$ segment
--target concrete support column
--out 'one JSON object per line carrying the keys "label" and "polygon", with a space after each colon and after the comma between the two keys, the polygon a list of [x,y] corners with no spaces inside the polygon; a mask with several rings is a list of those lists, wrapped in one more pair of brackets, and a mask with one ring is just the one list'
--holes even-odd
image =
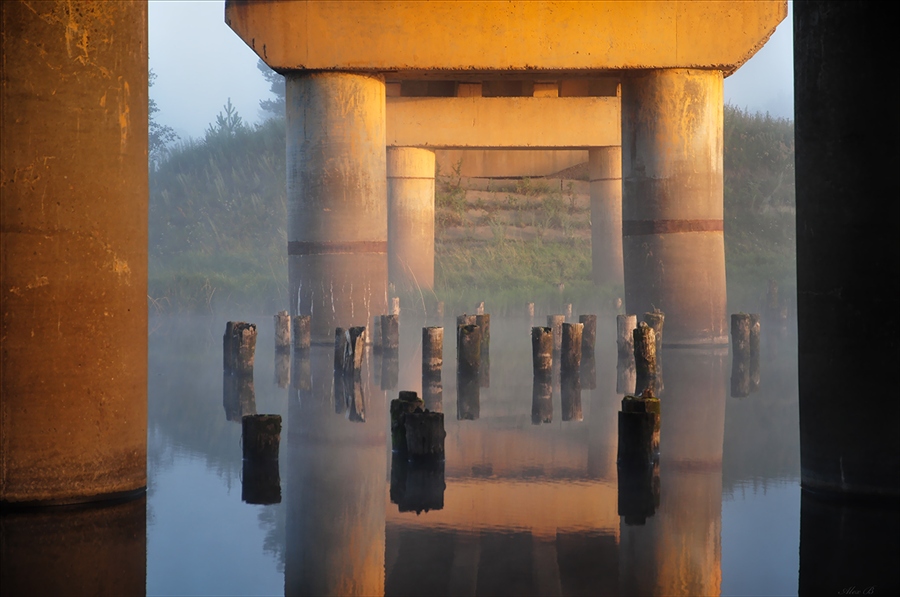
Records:
{"label": "concrete support column", "polygon": [[623,186],[622,227],[626,310],[632,313],[642,313],[657,307],[666,313],[666,345],[727,344],[726,285],[723,228],[723,74],[713,70],[665,69],[631,73],[622,80],[622,124]]}
{"label": "concrete support column", "polygon": [[387,148],[388,241],[388,266],[389,280],[398,291],[431,290],[434,284],[434,229],[435,153],[421,148]]}
{"label": "concrete support column", "polygon": [[[858,398],[862,381],[868,374],[895,371],[900,358],[900,319],[897,308],[900,291],[900,254],[897,239],[900,228],[900,183],[896,174],[900,156],[900,88],[896,78],[885,75],[896,70],[893,25],[890,20],[874,18],[876,3],[807,1],[794,3],[794,80],[795,106],[799,413],[802,487],[837,497],[878,497],[896,501],[900,493],[900,407],[894,398],[878,404],[877,413],[861,405]],[[864,125],[860,122],[872,115],[878,124]],[[860,89],[872,90],[860,104]]]}
{"label": "concrete support column", "polygon": [[622,231],[622,170],[621,147],[597,147],[589,150],[589,167],[591,202],[591,231],[593,280],[595,284],[612,285],[620,287],[624,285]]}
{"label": "concrete support column", "polygon": [[372,315],[386,313],[387,275],[387,220],[385,142],[385,86],[383,77],[339,72],[299,72],[286,75],[288,236],[289,276],[292,315],[311,315],[311,333],[314,341],[330,341],[336,326],[346,327],[369,324]]}
{"label": "concrete support column", "polygon": [[0,380],[0,503],[73,503],[142,494],[146,481],[147,393],[147,230],[148,186],[147,5],[141,2],[51,2],[0,2],[0,53],[3,57],[0,138],[2,165],[0,212],[0,295],[2,318],[2,368]]}

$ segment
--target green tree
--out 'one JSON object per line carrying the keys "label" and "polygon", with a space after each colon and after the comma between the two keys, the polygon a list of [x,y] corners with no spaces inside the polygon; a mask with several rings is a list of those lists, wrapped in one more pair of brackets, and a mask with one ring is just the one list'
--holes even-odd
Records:
{"label": "green tree", "polygon": [[275,97],[272,99],[264,99],[259,101],[260,110],[263,112],[265,118],[285,118],[286,92],[285,77],[269,68],[262,60],[259,60],[257,66],[265,79],[270,85],[270,91]]}
{"label": "green tree", "polygon": [[247,132],[247,127],[244,123],[242,118],[232,104],[229,96],[226,104],[223,106],[224,112],[220,111],[216,118],[216,122],[209,125],[205,135],[206,142],[210,142],[219,138],[232,138],[243,132]]}
{"label": "green tree", "polygon": [[[148,133],[148,153],[151,169],[155,169],[164,158],[167,152],[169,144],[180,138],[171,127],[158,123],[155,119],[155,114],[160,111],[154,99],[150,97],[148,103],[149,128]],[[148,86],[152,88],[157,76],[151,68],[148,77]]]}

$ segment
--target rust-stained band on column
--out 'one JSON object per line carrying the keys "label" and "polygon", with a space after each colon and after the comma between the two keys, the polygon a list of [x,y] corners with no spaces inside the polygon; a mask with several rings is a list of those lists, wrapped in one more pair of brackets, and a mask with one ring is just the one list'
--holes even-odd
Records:
{"label": "rust-stained band on column", "polygon": [[623,221],[623,236],[630,236],[692,232],[723,232],[723,220],[711,219],[688,219],[686,220],[633,220]]}
{"label": "rust-stained band on column", "polygon": [[344,242],[334,241],[288,241],[288,255],[296,256],[309,255],[338,254],[369,253],[387,253],[387,241],[348,241]]}

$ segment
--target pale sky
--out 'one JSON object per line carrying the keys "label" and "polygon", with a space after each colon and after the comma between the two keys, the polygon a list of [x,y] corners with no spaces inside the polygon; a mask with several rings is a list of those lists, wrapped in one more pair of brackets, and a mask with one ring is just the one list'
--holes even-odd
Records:
{"label": "pale sky", "polygon": [[[268,86],[256,66],[258,58],[224,23],[224,0],[196,1],[151,1],[149,5],[149,64],[157,76],[156,83],[150,91],[160,110],[156,116],[159,123],[171,126],[183,137],[201,137],[229,98],[247,123],[259,122],[258,101],[269,97]],[[775,116],[793,118],[793,76],[791,15],[779,25],[767,44],[735,74],[725,80],[725,101],[754,112],[768,112]]]}

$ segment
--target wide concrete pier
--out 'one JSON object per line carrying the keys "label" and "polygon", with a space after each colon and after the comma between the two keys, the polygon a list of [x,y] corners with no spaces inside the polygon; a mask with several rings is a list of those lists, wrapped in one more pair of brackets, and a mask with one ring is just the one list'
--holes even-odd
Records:
{"label": "wide concrete pier", "polygon": [[336,327],[366,326],[372,315],[386,312],[387,290],[387,207],[385,141],[385,97],[384,80],[380,75],[336,72],[296,72],[286,76],[288,237],[289,277],[292,315],[311,315],[312,341],[328,341]]}

